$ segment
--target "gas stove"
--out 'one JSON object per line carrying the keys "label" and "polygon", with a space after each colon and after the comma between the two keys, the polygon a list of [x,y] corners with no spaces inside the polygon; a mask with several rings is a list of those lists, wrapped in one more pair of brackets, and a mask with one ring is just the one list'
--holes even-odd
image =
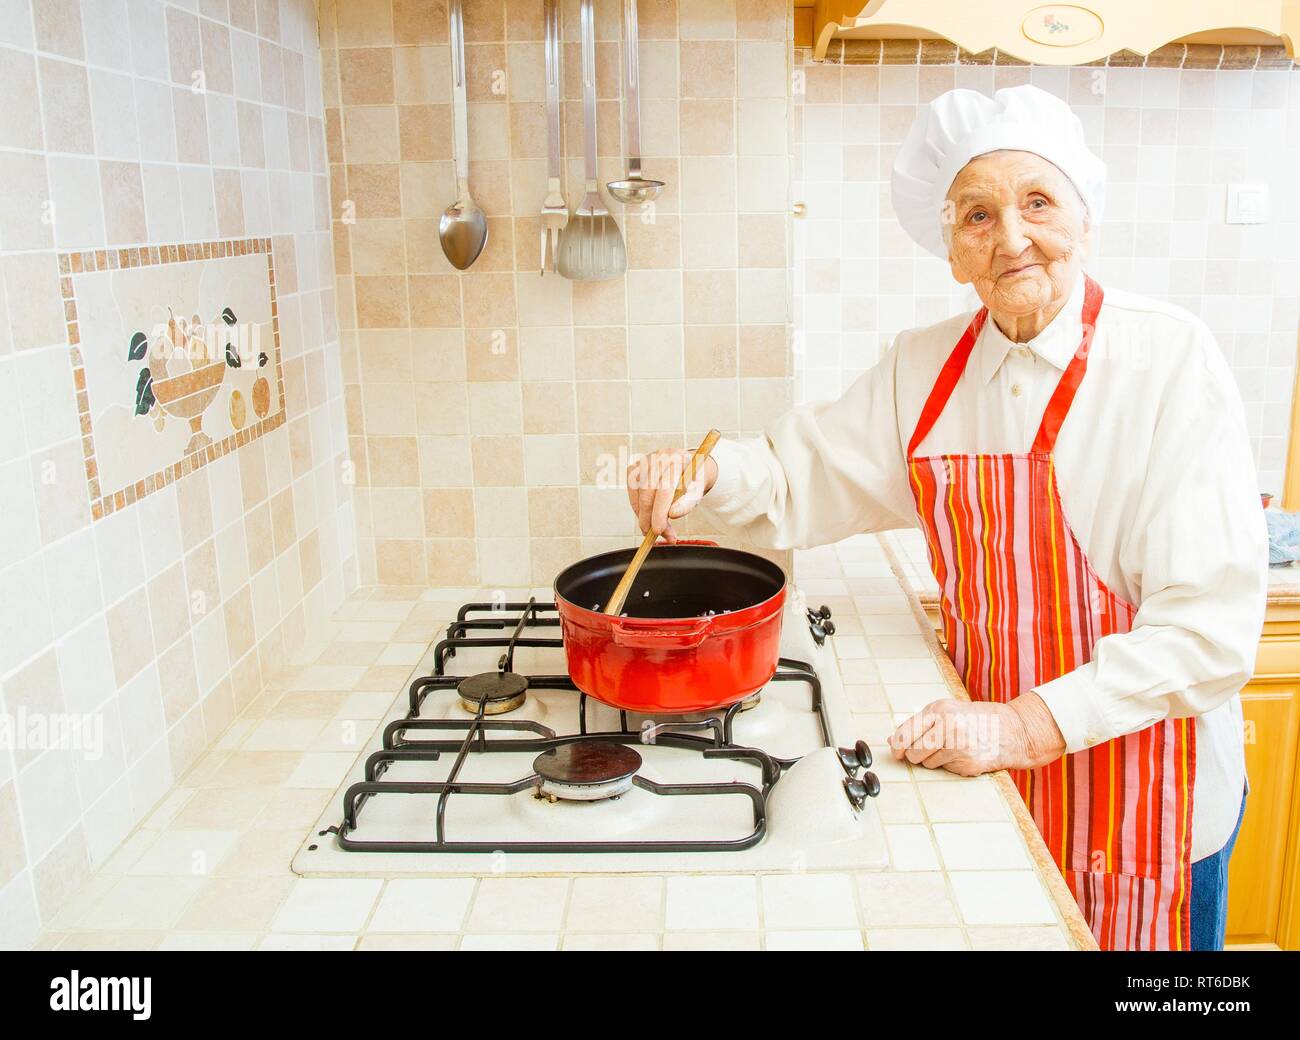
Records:
{"label": "gas stove", "polygon": [[833,649],[834,624],[827,608],[811,609],[793,585],[785,605],[779,665],[773,679],[757,694],[728,708],[688,715],[647,716],[612,708],[580,692],[568,676],[554,602],[465,603],[416,669],[416,674],[296,855],[292,868],[301,875],[496,873],[884,868],[889,860],[873,797],[880,791],[866,743],[855,739]]}

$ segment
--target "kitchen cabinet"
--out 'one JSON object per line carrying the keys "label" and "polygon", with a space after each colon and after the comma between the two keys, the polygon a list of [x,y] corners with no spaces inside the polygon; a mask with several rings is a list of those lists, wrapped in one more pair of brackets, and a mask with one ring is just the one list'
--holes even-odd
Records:
{"label": "kitchen cabinet", "polygon": [[1230,900],[1226,939],[1229,946],[1300,949],[1300,776],[1297,772],[1297,749],[1300,742],[1300,587],[1283,586],[1275,577],[1253,678],[1242,691],[1247,768],[1251,786],[1247,810],[1230,865]]}
{"label": "kitchen cabinet", "polygon": [[1165,0],[1136,4],[1115,0],[1089,0],[1055,9],[1030,1],[1022,3],[972,4],[965,0],[796,0],[796,28],[800,27],[799,9],[811,9],[809,32],[816,61],[835,56],[842,41],[939,39],[977,54],[993,48],[1033,64],[1062,66],[1090,64],[1120,51],[1145,55],[1170,42],[1219,45],[1285,45],[1289,54],[1300,35],[1300,11],[1291,0],[1238,0],[1232,5]]}

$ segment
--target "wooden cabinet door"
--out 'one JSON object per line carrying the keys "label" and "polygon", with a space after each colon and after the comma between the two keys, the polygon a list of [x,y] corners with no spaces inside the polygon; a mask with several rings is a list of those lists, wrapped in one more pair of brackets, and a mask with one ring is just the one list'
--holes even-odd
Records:
{"label": "wooden cabinet door", "polygon": [[1293,680],[1283,682],[1257,678],[1242,690],[1243,712],[1246,724],[1246,764],[1250,785],[1245,816],[1230,864],[1230,896],[1227,929],[1227,944],[1270,944],[1279,942],[1279,914],[1283,901],[1289,841],[1293,825],[1300,823],[1292,818],[1295,792],[1297,734],[1300,729],[1300,683]]}

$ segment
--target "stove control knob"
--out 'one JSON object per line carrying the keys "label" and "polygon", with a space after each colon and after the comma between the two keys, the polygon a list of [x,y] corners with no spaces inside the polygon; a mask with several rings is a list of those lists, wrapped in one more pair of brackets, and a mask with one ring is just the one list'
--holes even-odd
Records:
{"label": "stove control knob", "polygon": [[813,637],[818,646],[823,645],[826,637],[835,633],[835,624],[830,620],[831,614],[829,606],[823,605],[818,609],[806,608],[806,614]]}
{"label": "stove control knob", "polygon": [[855,744],[855,751],[859,764],[865,769],[869,768],[873,762],[872,754],[868,745],[864,740],[858,740]]}
{"label": "stove control knob", "polygon": [[868,798],[879,796],[880,786],[878,779],[873,773],[867,772],[860,779],[847,777],[844,781],[844,788],[847,796],[855,809],[860,810],[864,808]]}
{"label": "stove control knob", "polygon": [[810,632],[817,646],[823,646],[827,633],[823,627],[823,623],[817,614],[811,610],[807,610],[807,616]]}
{"label": "stove control knob", "polygon": [[838,754],[842,765],[851,778],[856,775],[858,769],[866,769],[872,765],[872,753],[864,740],[858,740],[853,748],[838,748]]}

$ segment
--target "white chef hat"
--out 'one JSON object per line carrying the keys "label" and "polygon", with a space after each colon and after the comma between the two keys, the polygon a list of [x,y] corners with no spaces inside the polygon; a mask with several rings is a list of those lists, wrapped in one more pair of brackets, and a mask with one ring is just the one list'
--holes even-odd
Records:
{"label": "white chef hat", "polygon": [[990,97],[971,89],[955,89],[942,94],[919,111],[896,156],[891,177],[892,204],[904,229],[921,247],[945,260],[948,254],[940,221],[947,193],[960,170],[974,157],[1005,148],[1035,153],[1055,164],[1073,183],[1086,205],[1092,225],[1099,223],[1104,201],[1105,165],[1085,144],[1082,123],[1065,102],[1037,86],[1027,84],[998,90]]}

